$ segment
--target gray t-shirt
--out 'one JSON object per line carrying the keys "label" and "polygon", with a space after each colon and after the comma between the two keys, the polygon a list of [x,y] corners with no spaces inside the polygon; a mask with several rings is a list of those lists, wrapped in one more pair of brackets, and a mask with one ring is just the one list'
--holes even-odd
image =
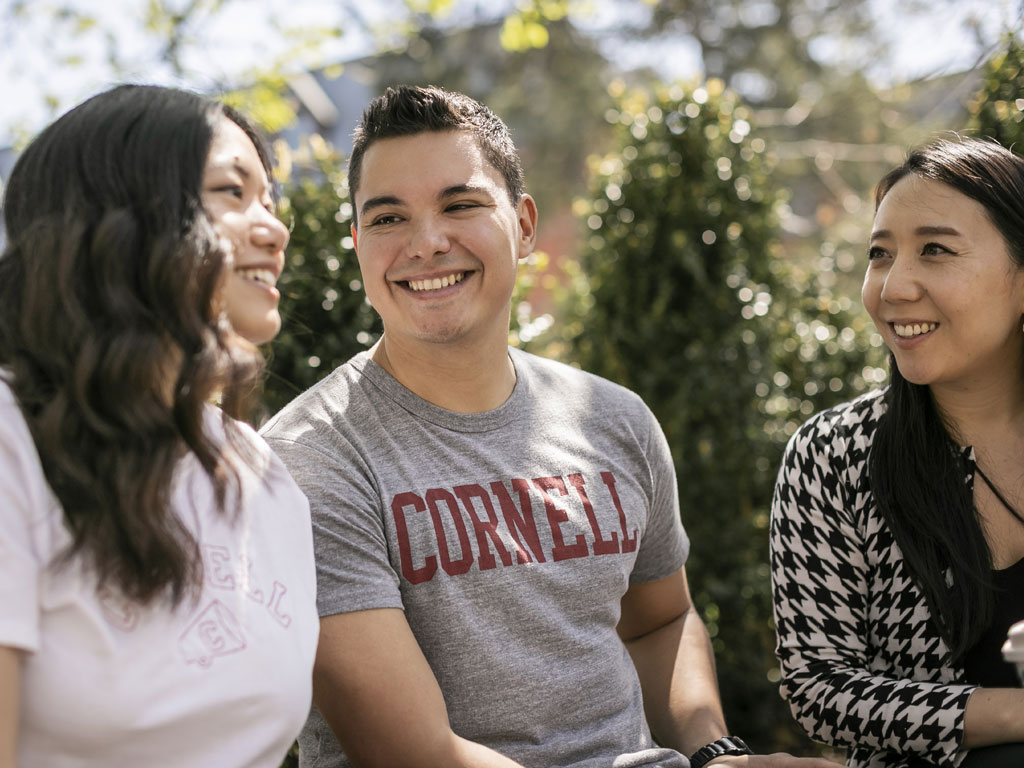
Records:
{"label": "gray t-shirt", "polygon": [[[310,499],[317,560],[319,612],[322,616],[387,606],[402,609],[442,689],[453,731],[533,768],[687,767],[680,754],[654,746],[643,713],[641,691],[632,662],[615,629],[620,616],[620,600],[631,582],[655,581],[678,570],[687,558],[688,540],[680,522],[674,469],[663,432],[640,398],[620,386],[568,366],[509,349],[518,378],[512,395],[499,409],[464,415],[433,406],[406,389],[362,352],[282,410],[262,431]],[[329,728],[315,709],[299,740],[302,767],[348,766]]]}

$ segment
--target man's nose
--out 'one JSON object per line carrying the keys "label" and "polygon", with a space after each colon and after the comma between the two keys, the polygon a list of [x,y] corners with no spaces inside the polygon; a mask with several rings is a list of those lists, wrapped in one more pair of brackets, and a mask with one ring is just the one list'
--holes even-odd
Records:
{"label": "man's nose", "polygon": [[444,222],[435,216],[423,216],[413,222],[410,233],[408,249],[411,258],[429,258],[437,254],[449,252],[451,246]]}

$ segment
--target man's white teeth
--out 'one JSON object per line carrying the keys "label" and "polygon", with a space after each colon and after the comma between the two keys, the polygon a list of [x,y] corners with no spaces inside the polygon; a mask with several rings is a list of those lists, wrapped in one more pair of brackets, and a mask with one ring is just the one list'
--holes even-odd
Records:
{"label": "man's white teeth", "polygon": [[464,271],[442,277],[417,281],[409,280],[408,285],[413,291],[436,290],[453,285],[461,281],[464,277]]}
{"label": "man's white teeth", "polygon": [[937,327],[937,323],[930,323],[903,325],[894,323],[893,326],[896,335],[905,338],[909,338],[933,331]]}
{"label": "man's white teeth", "polygon": [[276,277],[273,271],[268,269],[252,268],[254,269],[237,269],[236,273],[243,278],[250,280],[272,287],[276,285]]}

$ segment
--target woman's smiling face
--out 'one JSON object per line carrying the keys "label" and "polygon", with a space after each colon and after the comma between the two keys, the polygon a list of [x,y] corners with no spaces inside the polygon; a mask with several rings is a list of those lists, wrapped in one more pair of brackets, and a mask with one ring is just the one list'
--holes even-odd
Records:
{"label": "woman's smiling face", "polygon": [[909,173],[887,192],[876,213],[862,293],[863,303],[896,360],[900,373],[909,381],[920,385],[961,387],[1007,373],[1018,381],[1024,362],[1024,335],[1021,324],[1024,313],[1024,272],[1012,261],[1004,237],[991,221],[983,205],[946,184]]}
{"label": "woman's smiling face", "polygon": [[278,308],[280,295],[275,286],[284,265],[284,253],[289,237],[287,227],[275,216],[269,179],[253,142],[239,126],[227,117],[219,122],[214,134],[204,171],[202,195],[203,206],[219,235],[230,243],[232,260],[226,264],[227,273],[222,296],[228,318],[237,333],[254,344],[265,344],[277,335],[281,324]]}

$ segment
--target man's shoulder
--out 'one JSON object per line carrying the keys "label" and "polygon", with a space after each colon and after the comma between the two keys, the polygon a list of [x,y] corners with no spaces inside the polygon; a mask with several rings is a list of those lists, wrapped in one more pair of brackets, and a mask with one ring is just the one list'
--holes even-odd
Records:
{"label": "man's shoulder", "polygon": [[267,421],[259,431],[267,440],[282,439],[294,439],[297,434],[304,433],[319,424],[333,424],[338,413],[349,411],[351,404],[366,396],[363,379],[368,353],[364,352],[356,355],[335,369],[322,379],[298,395]]}
{"label": "man's shoulder", "polygon": [[529,375],[532,389],[546,397],[555,397],[567,403],[582,401],[592,405],[622,409],[646,411],[647,407],[640,396],[626,387],[600,376],[571,365],[513,348],[510,353],[518,370],[525,369]]}

